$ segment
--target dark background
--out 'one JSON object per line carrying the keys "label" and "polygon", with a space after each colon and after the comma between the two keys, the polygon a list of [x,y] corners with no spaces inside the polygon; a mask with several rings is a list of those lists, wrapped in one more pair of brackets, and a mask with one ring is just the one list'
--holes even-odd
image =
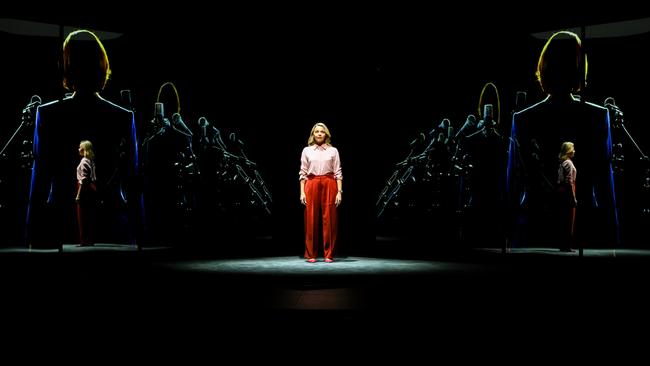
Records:
{"label": "dark background", "polygon": [[[480,91],[486,82],[495,82],[501,97],[501,129],[508,133],[516,91],[527,91],[529,104],[542,98],[534,78],[537,57],[546,40],[532,36],[536,33],[643,18],[650,14],[632,9],[568,9],[549,6],[535,11],[478,7],[454,10],[403,6],[325,6],[312,8],[209,5],[209,9],[187,5],[176,9],[162,9],[161,13],[135,12],[124,6],[99,10],[85,9],[83,15],[46,9],[4,15],[5,19],[15,19],[119,33],[116,39],[103,40],[114,73],[102,96],[118,102],[120,90],[131,89],[139,125],[151,119],[158,88],[166,81],[174,82],[180,94],[181,114],[192,129],[203,115],[225,134],[236,132],[245,143],[249,158],[257,162],[274,198],[272,224],[273,250],[280,254],[300,254],[303,249],[303,222],[298,180],[300,152],[315,121],[323,121],[329,126],[343,162],[345,195],[341,209],[340,248],[344,254],[364,254],[376,243],[375,199],[395,165],[408,153],[408,142],[448,117],[458,129],[469,113],[476,114]],[[625,124],[645,152],[649,147],[646,111],[650,33],[620,37],[584,39],[589,59],[589,85],[585,94],[588,100],[600,104],[611,95],[625,112]],[[4,144],[19,123],[20,112],[35,93],[47,102],[63,95],[58,66],[62,39],[55,36],[27,36],[3,31],[1,35],[3,86],[0,91],[0,141]],[[628,194],[635,195],[638,167],[630,165]],[[20,235],[6,229],[4,242],[16,242]],[[640,229],[636,225],[628,231],[631,238]],[[218,241],[218,232],[208,243]],[[433,225],[431,230],[444,230]]]}

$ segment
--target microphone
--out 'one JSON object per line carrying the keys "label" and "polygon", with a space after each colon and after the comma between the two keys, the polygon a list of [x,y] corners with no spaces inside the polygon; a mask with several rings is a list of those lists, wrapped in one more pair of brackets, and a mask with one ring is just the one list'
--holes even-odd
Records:
{"label": "microphone", "polygon": [[467,131],[476,127],[477,123],[476,118],[473,114],[469,114],[466,119],[466,121],[464,124],[457,133],[454,138],[457,139],[460,137],[466,137]]}
{"label": "microphone", "polygon": [[[429,131],[428,135],[431,139],[432,142],[444,143],[446,138],[445,135],[447,135],[449,131],[451,124],[450,119],[444,118],[439,125],[434,127],[431,131]],[[444,135],[443,136],[441,141],[440,135]]]}
{"label": "microphone", "polygon": [[227,149],[227,148],[221,137],[221,133],[220,132],[216,127],[212,126],[213,132],[215,136],[214,135],[214,140],[225,152]]}
{"label": "microphone", "polygon": [[209,124],[206,118],[204,117],[200,117],[197,123],[199,127],[200,138],[199,139],[202,145],[201,146],[205,148],[210,142],[210,140],[207,134],[208,130],[208,126]]}
{"label": "microphone", "polygon": [[179,113],[174,113],[172,116],[172,127],[177,131],[189,137],[193,137],[193,133],[191,131],[183,121]]}
{"label": "microphone", "polygon": [[154,129],[159,129],[155,134],[160,134],[164,133],[166,128],[170,126],[170,121],[164,117],[164,103],[156,102],[154,106],[154,117],[151,122]]}
{"label": "microphone", "polygon": [[445,142],[445,134],[444,132],[440,132],[437,137],[436,142],[439,144],[444,144]]}
{"label": "microphone", "polygon": [[515,106],[515,111],[517,111],[521,110],[525,107],[527,95],[526,92],[522,91],[517,91],[516,95]]}
{"label": "microphone", "polygon": [[418,145],[422,143],[426,140],[426,136],[425,134],[421,132],[416,138],[409,143],[410,148],[414,148]]}
{"label": "microphone", "polygon": [[541,162],[541,159],[540,154],[541,150],[538,143],[536,139],[531,139],[531,155],[536,162]]}
{"label": "microphone", "polygon": [[446,118],[444,118],[440,123],[438,126],[436,126],[428,132],[428,137],[432,139],[432,140],[436,140],[439,132],[443,129],[446,134],[448,128],[451,124],[450,120]]}
{"label": "microphone", "polygon": [[445,118],[444,118],[439,125],[438,128],[442,130],[446,130],[450,127],[451,123],[449,119]]}
{"label": "microphone", "polygon": [[120,97],[124,106],[128,109],[132,111],[133,111],[132,102],[131,91],[129,90],[121,90],[120,93]]}
{"label": "microphone", "polygon": [[624,122],[623,111],[617,106],[613,97],[609,97],[604,100],[604,105],[610,113],[614,112],[613,118],[610,122],[612,127],[616,129],[620,128]]}
{"label": "microphone", "polygon": [[219,129],[218,128],[214,126],[210,126],[214,135],[214,138],[222,141],[221,138],[221,134]]}
{"label": "microphone", "polygon": [[[209,143],[218,145],[217,147],[225,152],[227,149],[221,137],[220,130],[213,125],[210,124],[208,120],[204,117],[200,117],[198,121],[199,126],[201,127],[202,133],[205,138]],[[208,130],[213,134],[212,138],[208,137]],[[211,129],[208,128],[211,127]]]}
{"label": "microphone", "polygon": [[239,152],[240,152],[244,162],[248,164],[248,165],[255,166],[255,164],[249,160],[245,153],[244,148],[244,143],[240,140],[236,136],[235,132],[233,132],[229,134],[229,138],[231,142],[235,143],[238,147]]}
{"label": "microphone", "polygon": [[491,104],[485,104],[484,106],[483,115],[483,119],[479,122],[478,127],[479,129],[484,128],[489,128],[494,127],[495,123],[493,119],[493,105]]}
{"label": "microphone", "polygon": [[435,138],[436,142],[443,144],[447,144],[453,137],[453,129],[450,119],[444,118],[438,126],[437,130],[431,131],[435,133],[434,131],[438,132],[438,135],[436,139]]}
{"label": "microphone", "polygon": [[30,105],[33,104],[38,104],[42,103],[41,97],[37,95],[33,95],[30,99]]}
{"label": "microphone", "polygon": [[157,102],[155,103],[154,114],[154,118],[161,118],[161,120],[164,116],[164,104],[159,102]]}
{"label": "microphone", "polygon": [[454,130],[453,126],[449,125],[447,128],[447,135],[445,140],[445,144],[449,144],[453,139],[454,135],[453,134],[453,130]]}
{"label": "microphone", "polygon": [[618,106],[616,105],[615,100],[613,97],[607,97],[604,102],[604,106],[609,109],[621,114],[622,116],[622,112]]}
{"label": "microphone", "polygon": [[[199,127],[203,130],[206,130],[209,124],[209,123],[205,117],[200,117],[198,121],[198,123]],[[205,136],[205,133],[204,134]]]}
{"label": "microphone", "polygon": [[27,104],[23,110],[23,113],[25,113],[29,111],[30,109],[38,106],[42,103],[41,98],[37,95],[33,95],[30,100],[30,103]]}
{"label": "microphone", "polygon": [[244,145],[243,141],[239,140],[236,135],[235,132],[233,132],[229,134],[229,140],[237,145],[241,147],[245,146]]}

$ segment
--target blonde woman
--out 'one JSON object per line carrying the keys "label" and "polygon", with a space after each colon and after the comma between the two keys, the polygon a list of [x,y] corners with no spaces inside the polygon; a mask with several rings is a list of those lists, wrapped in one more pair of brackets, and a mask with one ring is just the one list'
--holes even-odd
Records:
{"label": "blonde woman", "polygon": [[97,201],[96,196],[96,182],[97,180],[94,160],[95,156],[92,143],[86,139],[80,142],[78,150],[81,160],[76,170],[77,180],[77,187],[75,200],[77,208],[77,218],[80,246],[92,246],[94,243],[94,231]]}
{"label": "blonde woman", "polygon": [[561,238],[560,239],[560,250],[570,252],[572,247],[575,216],[575,212],[577,204],[576,195],[576,183],[577,171],[572,160],[575,154],[574,142],[564,142],[561,146],[559,157],[560,163],[558,169],[557,185],[558,197],[558,217],[560,221]]}
{"label": "blonde woman", "polygon": [[337,209],[342,200],[342,174],[341,163],[338,150],[331,145],[331,135],[327,126],[323,122],[318,122],[312,127],[306,147],[302,150],[301,165],[299,174],[300,182],[300,202],[306,206],[304,215],[305,225],[305,250],[304,257],[311,263],[316,263],[319,246],[319,233],[322,228],[323,251],[326,263],[332,263],[336,247],[338,224],[338,216]]}

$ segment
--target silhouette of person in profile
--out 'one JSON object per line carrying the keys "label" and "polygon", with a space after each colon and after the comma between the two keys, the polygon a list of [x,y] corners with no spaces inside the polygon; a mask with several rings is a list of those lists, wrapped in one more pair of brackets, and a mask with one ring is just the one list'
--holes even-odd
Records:
{"label": "silhouette of person in profile", "polygon": [[570,141],[580,147],[581,153],[575,159],[575,165],[580,167],[580,176],[575,183],[576,198],[578,203],[575,220],[575,240],[582,246],[609,246],[618,244],[618,226],[611,159],[612,149],[609,114],[606,108],[584,101],[574,95],[585,85],[587,73],[587,58],[583,53],[581,40],[574,32],[562,31],[554,34],[547,41],[540,54],[536,74],[539,83],[546,96],[542,101],[513,114],[507,174],[507,191],[514,215],[512,237],[513,243],[533,244],[555,246],[562,235],[554,217],[553,198],[557,177],[557,149],[563,142]]}
{"label": "silhouette of person in profile", "polygon": [[99,94],[104,88],[111,73],[108,56],[102,43],[95,34],[87,30],[79,30],[69,34],[63,44],[62,68],[63,72],[63,86],[74,93],[70,96],[39,106],[35,122],[34,141],[34,160],[27,217],[27,243],[31,246],[62,249],[63,242],[75,242],[75,192],[77,188],[75,174],[79,159],[74,147],[82,140],[92,141],[96,155],[95,163],[102,169],[97,185],[99,203],[95,238],[106,242],[131,243],[135,240],[129,226],[136,227],[139,213],[140,199],[134,183],[138,164],[138,146],[133,112],[105,99]]}

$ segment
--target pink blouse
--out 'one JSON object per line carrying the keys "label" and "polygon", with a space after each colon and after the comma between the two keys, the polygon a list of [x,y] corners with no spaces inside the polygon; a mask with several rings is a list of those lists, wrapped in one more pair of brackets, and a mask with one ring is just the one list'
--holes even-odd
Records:
{"label": "pink blouse", "polygon": [[558,169],[558,184],[570,184],[572,187],[575,183],[577,171],[571,159],[567,159],[563,161]]}
{"label": "pink blouse", "polygon": [[329,173],[334,174],[334,178],[338,180],[342,180],[342,172],[340,159],[338,150],[334,147],[325,143],[321,145],[316,144],[305,147],[302,152],[301,160],[301,164],[299,176],[301,180],[307,179],[307,175],[325,175]]}
{"label": "pink blouse", "polygon": [[86,183],[95,182],[96,178],[95,166],[94,162],[87,158],[83,157],[80,162],[77,168],[77,179],[80,184],[84,183],[84,181],[89,181]]}

